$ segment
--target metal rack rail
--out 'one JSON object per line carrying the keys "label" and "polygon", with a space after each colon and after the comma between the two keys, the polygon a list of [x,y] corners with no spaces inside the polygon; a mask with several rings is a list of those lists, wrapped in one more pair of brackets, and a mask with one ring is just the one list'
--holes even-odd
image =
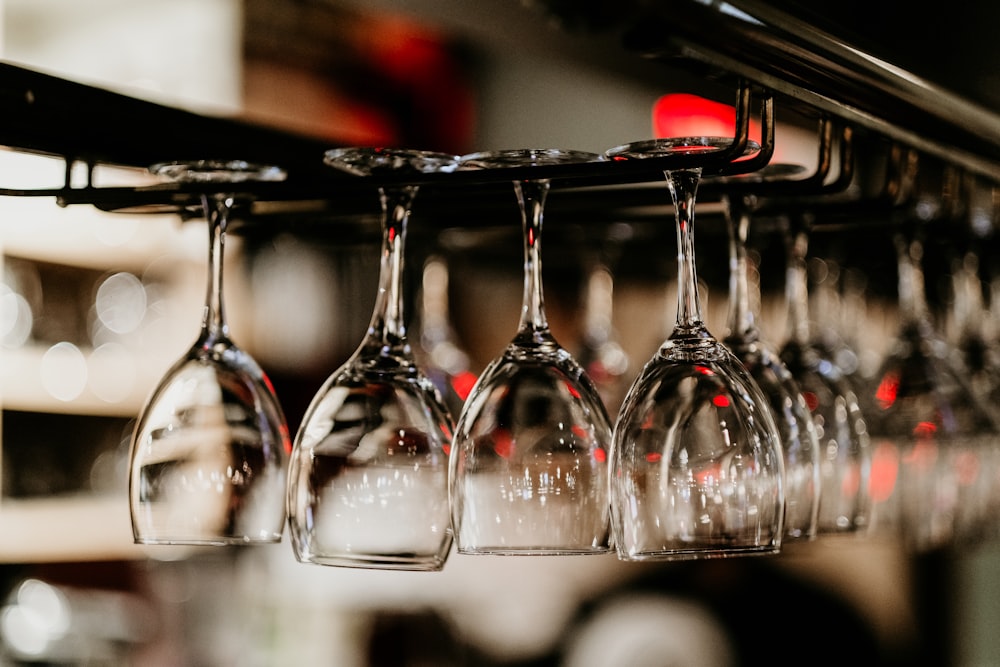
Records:
{"label": "metal rack rail", "polygon": [[[662,180],[662,170],[697,164],[710,176],[756,171],[770,160],[773,142],[748,161],[735,161],[745,145],[751,99],[760,100],[763,125],[773,124],[773,105],[784,106],[905,146],[992,183],[1000,183],[1000,116],[852,47],[761,0],[660,0],[635,4],[620,23],[622,48],[670,67],[693,68],[732,85],[738,114],[732,150],[715,155],[687,155],[621,163],[602,162],[529,168],[533,177],[552,178],[554,187],[568,187],[587,194],[580,199],[579,212],[593,218],[609,216],[650,196],[645,184]],[[359,179],[324,167],[322,157],[330,142],[228,118],[204,116],[69,81],[7,63],[0,63],[0,144],[14,150],[58,156],[66,161],[66,182],[61,187],[39,190],[0,188],[2,196],[53,196],[61,205],[90,204],[109,210],[159,206],[183,207],[198,190],[198,185],[162,184],[126,188],[71,185],[69,174],[76,163],[144,168],[158,162],[203,159],[236,159],[280,165],[289,173],[285,183],[254,186],[259,201],[296,203],[296,210],[317,213],[356,213],[370,210],[369,188],[391,180],[391,175]],[[527,175],[525,167],[422,176],[430,188],[463,186],[461,199],[508,192],[505,183]],[[465,224],[444,212],[442,225]],[[287,213],[289,206],[271,206],[266,210]]]}

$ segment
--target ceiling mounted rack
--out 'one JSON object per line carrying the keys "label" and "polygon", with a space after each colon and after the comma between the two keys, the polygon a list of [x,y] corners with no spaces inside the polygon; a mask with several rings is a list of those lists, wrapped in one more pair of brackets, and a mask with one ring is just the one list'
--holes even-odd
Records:
{"label": "ceiling mounted rack", "polygon": [[[691,165],[704,168],[704,194],[742,187],[737,179],[714,180],[710,176],[756,173],[772,159],[775,106],[808,115],[855,138],[840,143],[858,163],[865,160],[856,135],[863,134],[908,147],[991,182],[1000,183],[1000,116],[871,56],[761,0],[640,0],[626,4],[615,26],[625,50],[663,64],[666,81],[672,68],[705,73],[735,90],[736,119],[731,150],[709,155],[674,155],[643,160],[496,169],[419,176],[419,182],[432,192],[422,196],[422,212],[439,216],[441,226],[469,225],[456,211],[468,211],[469,198],[509,197],[508,182],[523,178],[551,178],[554,189],[570,189],[581,195],[577,203],[553,201],[550,214],[565,210],[589,219],[612,219],[622,213],[669,204],[661,184],[663,171]],[[236,159],[279,165],[289,174],[285,182],[253,184],[259,218],[302,215],[311,219],[371,213],[371,192],[376,186],[414,177],[386,175],[362,178],[338,172],[322,163],[325,151],[336,146],[329,141],[233,119],[201,115],[55,77],[8,63],[0,63],[0,144],[14,150],[58,157],[66,161],[66,184],[43,189],[0,188],[0,196],[53,197],[61,205],[88,204],[107,210],[182,210],[208,185],[160,183],[135,187],[95,186],[90,175],[84,185],[70,185],[73,165],[85,164],[90,174],[101,165],[144,169],[155,163],[209,159]],[[777,199],[786,196],[839,199],[854,171],[840,170],[840,178],[828,182],[818,176],[766,184],[765,190]],[[750,159],[742,159],[750,117],[760,115],[763,148]],[[431,196],[438,187],[447,190],[447,197]]]}
{"label": "ceiling mounted rack", "polygon": [[[67,162],[65,183],[58,187],[30,189],[0,188],[0,196],[54,197],[62,205],[91,204],[105,210],[175,207],[188,207],[198,195],[218,189],[214,184],[165,182],[139,186],[95,186],[92,182],[93,169],[99,165],[144,169],[156,163],[202,160],[237,160],[281,166],[287,173],[285,181],[258,183],[248,186],[259,201],[281,202],[334,201],[338,210],[368,212],[371,199],[358,197],[359,190],[403,182],[434,186],[481,186],[488,193],[492,186],[501,186],[506,196],[510,181],[526,178],[547,178],[558,182],[558,187],[637,183],[661,178],[664,170],[698,165],[706,175],[738,174],[755,171],[767,163],[773,153],[773,99],[764,93],[760,103],[760,124],[769,137],[750,157],[743,159],[748,140],[754,92],[749,82],[737,84],[733,143],[725,149],[709,152],[684,152],[641,161],[614,162],[605,161],[413,175],[384,173],[365,178],[343,173],[322,164],[325,152],[334,146],[324,140],[292,135],[237,120],[204,116],[46,75],[10,64],[0,63],[0,96],[6,121],[0,128],[0,144],[16,150],[59,157]],[[70,175],[75,162],[88,166],[87,184],[80,186],[71,185]]]}
{"label": "ceiling mounted rack", "polygon": [[697,64],[712,76],[738,76],[859,128],[864,128],[1000,183],[1000,116],[944,88],[882,60],[774,6],[781,3],[758,0],[658,0],[654,2],[640,2],[622,37],[626,48],[644,57],[674,63],[686,62]]}

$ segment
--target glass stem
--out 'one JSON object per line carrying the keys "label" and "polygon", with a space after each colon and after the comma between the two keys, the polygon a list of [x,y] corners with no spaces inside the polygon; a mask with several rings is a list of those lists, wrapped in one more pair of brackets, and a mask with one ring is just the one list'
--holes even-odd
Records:
{"label": "glass stem", "polygon": [[605,264],[599,262],[591,268],[586,285],[585,318],[585,335],[589,343],[597,347],[609,341],[612,336],[613,312],[613,292],[614,288],[612,272]]}
{"label": "glass stem", "polygon": [[207,292],[202,322],[204,336],[209,345],[218,340],[228,338],[228,328],[225,318],[223,302],[223,286],[225,234],[233,204],[233,195],[202,195],[202,203],[208,224],[209,237],[208,278]]}
{"label": "glass stem", "polygon": [[700,169],[688,169],[684,170],[665,172],[675,209],[675,218],[677,230],[678,264],[677,315],[675,330],[671,337],[687,336],[692,335],[700,337],[704,336],[704,325],[702,319],[695,260],[694,239],[694,208],[697,188],[700,177]]}
{"label": "glass stem", "polygon": [[367,334],[368,342],[379,346],[384,353],[406,346],[406,331],[404,317],[403,277],[405,242],[410,207],[418,190],[418,186],[404,186],[396,188],[379,188],[383,217],[380,266],[378,289],[374,310]]}
{"label": "glass stem", "polygon": [[515,181],[514,188],[521,209],[524,247],[524,286],[522,310],[518,330],[523,333],[527,332],[535,335],[549,332],[544,307],[541,255],[541,237],[544,205],[550,184],[547,179],[533,181]]}
{"label": "glass stem", "polygon": [[748,273],[747,242],[749,231],[751,201],[738,195],[727,199],[727,224],[729,240],[729,296],[728,325],[729,335],[744,340],[754,337],[756,327],[754,314],[750,304],[750,291]]}
{"label": "glass stem", "polygon": [[806,259],[808,235],[805,231],[799,230],[790,232],[788,243],[788,253],[785,291],[788,321],[788,339],[802,347],[809,343],[810,333],[808,309],[808,279]]}
{"label": "glass stem", "polygon": [[927,306],[922,265],[923,248],[921,241],[906,235],[899,235],[896,240],[898,267],[898,289],[900,313],[902,321],[913,324],[925,324],[929,322],[929,311]]}

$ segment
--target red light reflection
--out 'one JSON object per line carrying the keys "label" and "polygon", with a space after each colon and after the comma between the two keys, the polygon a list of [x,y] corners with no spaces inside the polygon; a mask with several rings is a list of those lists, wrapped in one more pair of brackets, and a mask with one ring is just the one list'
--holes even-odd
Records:
{"label": "red light reflection", "polygon": [[509,458],[513,452],[515,444],[509,433],[506,429],[499,429],[493,433],[494,444],[493,449],[498,455],[504,458]]}
{"label": "red light reflection", "polygon": [[873,502],[884,502],[891,497],[898,477],[899,465],[899,453],[897,449],[891,442],[885,441],[878,443],[873,451],[870,484],[870,491]]}
{"label": "red light reflection", "polygon": [[[675,93],[662,96],[653,105],[653,131],[655,137],[668,137],[733,136],[736,125],[736,111],[733,106],[704,98],[696,95],[683,93]],[[759,142],[761,137],[760,123],[751,119],[749,131],[751,139]]]}
{"label": "red light reflection", "polygon": [[455,392],[463,401],[467,399],[478,377],[473,372],[465,371],[455,376],[451,381],[451,385]]}
{"label": "red light reflection", "polygon": [[898,373],[892,372],[888,372],[882,377],[874,396],[882,409],[887,409],[895,403],[899,388],[899,378]]}

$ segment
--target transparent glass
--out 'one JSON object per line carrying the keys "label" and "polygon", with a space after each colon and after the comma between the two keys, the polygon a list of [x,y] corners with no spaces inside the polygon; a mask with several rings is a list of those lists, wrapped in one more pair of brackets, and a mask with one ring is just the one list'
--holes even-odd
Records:
{"label": "transparent glass", "polygon": [[432,255],[424,263],[419,305],[420,346],[417,350],[418,362],[437,387],[452,415],[456,416],[460,414],[465,401],[476,379],[476,374],[472,371],[470,357],[460,345],[450,317],[449,292],[450,273],[447,260],[441,255]]}
{"label": "transparent glass", "polygon": [[[596,388],[582,366],[556,341],[549,328],[544,310],[541,259],[543,209],[550,182],[543,179],[513,181],[522,214],[525,268],[522,312],[516,335],[506,349],[486,367],[469,395],[458,423],[450,463],[450,490],[457,551],[464,554],[545,555],[597,554],[610,552],[607,452],[611,441],[611,423]],[[461,169],[477,169],[600,160],[598,155],[560,150],[518,150],[465,156]]]}
{"label": "transparent glass", "polygon": [[733,195],[726,198],[726,205],[730,263],[728,332],[723,341],[744,365],[769,401],[781,437],[785,475],[785,537],[789,539],[813,539],[816,535],[820,501],[820,452],[816,429],[805,399],[796,380],[779,356],[767,342],[762,340],[751,298],[747,247],[754,197]]}
{"label": "transparent glass", "polygon": [[[377,569],[435,571],[443,568],[452,544],[447,488],[447,459],[453,431],[453,421],[436,387],[416,364],[406,333],[404,313],[404,253],[410,209],[418,185],[381,186],[382,226],[381,256],[377,297],[367,333],[352,356],[328,377],[307,409],[295,440],[289,471],[288,512],[293,549],[298,561],[324,565]],[[422,151],[352,148],[328,151],[326,164],[360,175],[388,172],[418,174],[453,170],[458,157]]]}
{"label": "transparent glass", "polygon": [[807,256],[808,232],[804,227],[790,231],[787,238],[786,297],[789,335],[780,353],[783,361],[799,385],[815,425],[820,445],[821,492],[817,531],[822,535],[862,533],[870,526],[872,449],[866,421],[852,384],[840,366],[830,359],[822,345],[818,344],[811,334],[809,311]]}
{"label": "transparent glass", "polygon": [[881,366],[872,398],[874,406],[869,423],[877,466],[882,471],[896,472],[894,478],[873,479],[873,531],[902,537],[909,548],[918,552],[978,543],[995,533],[997,499],[993,491],[994,471],[991,465],[1000,437],[996,413],[971,390],[968,372],[956,357],[957,351],[936,333],[926,302],[922,264],[923,244],[917,231],[909,227],[896,236],[901,324],[890,351]]}
{"label": "transparent glass", "polygon": [[[678,251],[677,319],[673,331],[654,356],[645,365],[626,396],[615,429],[611,455],[611,490],[613,535],[619,558],[626,560],[674,560],[775,553],[781,548],[785,505],[784,472],[780,435],[765,395],[734,354],[710,334],[703,323],[696,273],[693,230],[695,198],[702,169],[693,167],[664,173],[674,201]],[[613,159],[642,159],[682,152],[689,153],[726,149],[732,142],[732,138],[699,137],[645,141],[614,148],[606,153]]]}
{"label": "transparent glass", "polygon": [[[226,229],[237,194],[214,194],[201,197],[210,235],[207,296],[200,335],[185,356],[178,360],[155,388],[138,419],[131,443],[129,493],[133,532],[136,543],[216,545],[280,542],[284,527],[286,468],[290,439],[285,417],[270,381],[254,359],[231,341],[223,307],[223,260]],[[279,169],[241,163],[198,162],[157,165],[150,170],[175,180],[218,184],[221,191],[241,182],[275,180],[285,177]]]}
{"label": "transparent glass", "polygon": [[[614,293],[614,276],[610,263],[598,258],[587,268],[584,299],[584,327],[582,348],[576,356],[594,382],[609,414],[617,414],[628,388],[630,363],[629,355],[619,342],[613,323]],[[610,239],[605,239],[610,243],[615,243]]]}

